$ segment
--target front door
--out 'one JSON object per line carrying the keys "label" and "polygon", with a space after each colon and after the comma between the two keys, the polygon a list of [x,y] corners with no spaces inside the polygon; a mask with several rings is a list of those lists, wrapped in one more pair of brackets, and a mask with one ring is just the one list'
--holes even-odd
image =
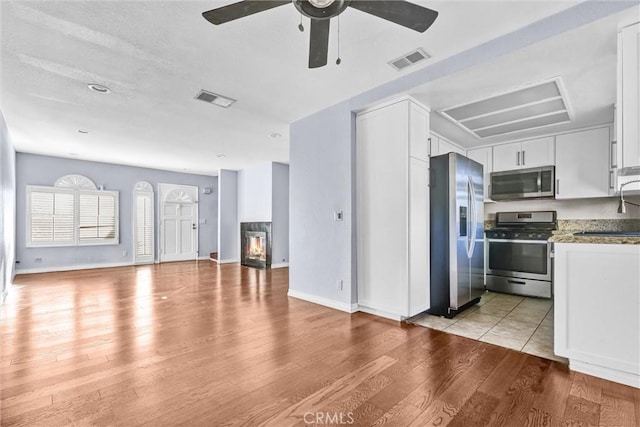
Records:
{"label": "front door", "polygon": [[160,231],[160,262],[174,261],[193,260],[198,259],[198,187],[192,186],[169,184],[159,184],[161,224]]}

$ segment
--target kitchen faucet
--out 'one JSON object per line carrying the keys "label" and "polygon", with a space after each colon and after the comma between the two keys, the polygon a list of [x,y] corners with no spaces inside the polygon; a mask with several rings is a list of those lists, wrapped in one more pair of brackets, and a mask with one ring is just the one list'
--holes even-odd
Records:
{"label": "kitchen faucet", "polygon": [[631,205],[640,207],[640,204],[635,203],[624,200],[623,193],[623,188],[627,185],[633,183],[640,183],[640,179],[635,179],[637,180],[633,180],[623,183],[620,187],[620,199],[618,208],[617,212],[621,214],[625,214],[626,212],[625,204],[629,204]]}

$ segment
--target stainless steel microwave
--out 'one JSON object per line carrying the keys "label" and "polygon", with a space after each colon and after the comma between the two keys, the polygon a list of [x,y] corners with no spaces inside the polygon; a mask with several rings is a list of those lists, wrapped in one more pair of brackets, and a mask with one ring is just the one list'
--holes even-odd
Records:
{"label": "stainless steel microwave", "polygon": [[513,200],[533,198],[553,198],[555,194],[555,166],[546,166],[533,168],[496,172],[491,173],[490,178],[490,194],[492,200]]}

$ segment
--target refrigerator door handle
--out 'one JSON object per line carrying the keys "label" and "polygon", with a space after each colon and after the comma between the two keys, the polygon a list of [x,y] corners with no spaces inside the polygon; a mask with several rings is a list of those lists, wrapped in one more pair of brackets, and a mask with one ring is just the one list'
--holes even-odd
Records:
{"label": "refrigerator door handle", "polygon": [[471,259],[473,255],[475,248],[475,242],[477,234],[477,210],[475,192],[473,185],[472,177],[468,175],[468,198],[469,204],[468,204],[470,212],[468,216],[470,223],[471,231],[468,235],[468,245],[467,250],[468,258]]}
{"label": "refrigerator door handle", "polygon": [[470,175],[469,178],[469,200],[470,198],[469,208],[471,211],[471,215],[468,216],[471,217],[471,229],[469,247],[469,260],[472,257],[476,247],[476,239],[478,232],[478,207],[476,204],[476,192],[473,186],[473,181]]}

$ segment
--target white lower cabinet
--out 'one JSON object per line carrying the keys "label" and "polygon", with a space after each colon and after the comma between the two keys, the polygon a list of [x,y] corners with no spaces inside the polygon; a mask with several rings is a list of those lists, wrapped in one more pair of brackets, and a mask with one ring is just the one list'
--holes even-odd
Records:
{"label": "white lower cabinet", "polygon": [[397,320],[417,314],[429,308],[429,216],[428,162],[426,145],[429,125],[429,113],[427,109],[408,97],[361,113],[356,118],[356,149],[357,273],[359,310]]}
{"label": "white lower cabinet", "polygon": [[635,387],[640,389],[640,245],[626,244],[593,244],[557,243],[554,246],[555,260],[554,287],[554,352],[570,360],[570,369]]}

